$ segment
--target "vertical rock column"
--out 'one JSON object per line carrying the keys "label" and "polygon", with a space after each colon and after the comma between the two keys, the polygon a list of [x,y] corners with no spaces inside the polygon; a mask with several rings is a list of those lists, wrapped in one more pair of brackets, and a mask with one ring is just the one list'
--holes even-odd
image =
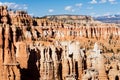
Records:
{"label": "vertical rock column", "polygon": [[102,27],[101,30],[101,39],[105,39],[106,37],[107,31],[106,33],[106,28]]}
{"label": "vertical rock column", "polygon": [[41,47],[37,47],[39,48],[41,57],[40,62],[40,78],[41,80],[44,79],[45,76],[44,75],[45,68],[44,63],[45,59],[44,58],[44,46],[39,46]]}
{"label": "vertical rock column", "polygon": [[[80,80],[82,79],[83,67],[82,59],[83,61],[81,54],[82,56],[82,50],[80,50],[80,43],[79,42],[75,42],[75,44],[70,47],[74,47],[76,49],[72,50],[74,51],[73,56],[74,64],[74,68],[73,66],[75,73],[73,74],[75,74],[77,79]],[[72,48],[72,49],[73,49],[74,48]],[[84,54],[84,53],[83,52],[83,54]]]}
{"label": "vertical rock column", "polygon": [[16,41],[16,27],[14,26],[12,26],[13,36],[13,42],[15,45]]}
{"label": "vertical rock column", "polygon": [[78,80],[82,80],[83,67],[81,66],[83,65],[82,60],[82,56],[81,58],[80,54],[78,54],[77,63],[78,61]]}
{"label": "vertical rock column", "polygon": [[16,27],[14,26],[12,26],[13,35],[13,39],[12,50],[12,54],[13,64],[14,64],[16,65],[12,66],[12,70],[10,70],[14,72],[11,72],[15,74],[12,74],[16,77],[14,79],[14,76],[12,80],[16,79],[14,80],[20,80],[20,72],[18,68],[17,69],[17,65],[19,65],[16,60],[15,51],[15,47],[14,47],[16,43]]}
{"label": "vertical rock column", "polygon": [[7,24],[8,20],[8,15],[7,6],[3,6],[2,15],[2,19],[1,19],[3,23],[3,24]]}
{"label": "vertical rock column", "polygon": [[51,47],[52,51],[52,57],[54,68],[54,78],[55,80],[59,80],[58,77],[58,61],[56,51],[56,49],[54,45]]}
{"label": "vertical rock column", "polygon": [[42,46],[38,48],[41,50],[41,54],[40,65],[41,63],[40,70],[40,77],[41,75],[40,79],[43,80],[53,80],[54,79],[53,76],[53,63],[51,59],[50,58],[49,51],[51,50],[47,50],[50,48],[48,47],[45,48],[45,46]]}
{"label": "vertical rock column", "polygon": [[10,34],[9,29],[10,31],[9,25],[4,25],[4,29],[5,31],[4,35],[5,39],[4,44],[4,70],[3,74],[4,72],[3,77],[4,77],[3,80],[8,80],[9,78],[9,74],[8,72],[9,66],[7,65],[11,64],[11,55],[9,47],[9,38],[10,40],[9,32]]}
{"label": "vertical rock column", "polygon": [[2,80],[3,74],[2,76],[3,70],[3,42],[2,29],[2,25],[0,25],[0,80]]}
{"label": "vertical rock column", "polygon": [[69,74],[69,66],[67,58],[65,58],[62,63],[63,64],[64,64],[62,67],[62,75],[63,77],[62,76],[63,80],[65,80],[66,76]]}
{"label": "vertical rock column", "polygon": [[47,47],[48,51],[46,53],[48,57],[45,57],[49,59],[46,59],[46,63],[47,65],[46,66],[46,70],[48,74],[47,75],[47,79],[49,80],[53,80],[54,79],[53,74],[54,74],[53,69],[54,71],[53,67],[53,65],[54,67],[53,62],[50,58],[50,53],[51,55],[50,51],[50,47]]}
{"label": "vertical rock column", "polygon": [[5,33],[4,31],[4,40],[5,38],[4,43],[4,51],[3,49],[4,53],[4,67],[3,71],[4,69],[3,74],[3,80],[8,80],[9,78],[10,77],[8,72],[9,66],[8,66],[11,62],[11,55],[9,47],[10,34],[9,30],[10,32],[10,28],[8,24],[7,26],[8,19],[7,18],[8,13],[7,8],[7,6],[3,6],[2,16],[2,20]]}
{"label": "vertical rock column", "polygon": [[62,66],[63,64],[62,69],[62,79],[65,80],[65,78],[69,73],[69,66],[67,56],[66,54],[67,54],[66,51],[67,53],[67,49],[65,48],[64,48],[62,61]]}
{"label": "vertical rock column", "polygon": [[105,58],[101,55],[99,55],[98,60],[98,67],[99,77],[98,75],[99,80],[108,80],[107,76],[105,72],[104,59]]}
{"label": "vertical rock column", "polygon": [[92,37],[95,38],[96,36],[96,32],[95,34],[96,31],[94,26],[92,29],[93,30],[92,33]]}
{"label": "vertical rock column", "polygon": [[98,33],[98,40],[100,40],[101,34],[101,27],[99,27],[98,30],[97,35]]}
{"label": "vertical rock column", "polygon": [[28,66],[28,60],[29,58],[27,50],[27,44],[23,42],[17,42],[15,45],[17,49],[16,52],[16,61],[19,63],[21,68],[26,68],[27,70]]}
{"label": "vertical rock column", "polygon": [[88,38],[91,38],[91,28],[89,26],[87,30],[88,34]]}
{"label": "vertical rock column", "polygon": [[11,50],[13,62],[14,63],[16,64],[16,58],[15,53],[15,49],[16,37],[16,27],[14,26],[12,26],[12,31],[10,32],[13,32],[13,35],[11,39],[13,40],[12,46],[12,50]]}
{"label": "vertical rock column", "polygon": [[11,58],[10,60],[11,54],[10,53],[9,46],[10,34],[9,35],[10,31],[9,33],[10,29],[9,25],[6,25],[4,29],[5,31],[4,38],[5,36],[4,47],[4,64],[7,64],[11,62]]}

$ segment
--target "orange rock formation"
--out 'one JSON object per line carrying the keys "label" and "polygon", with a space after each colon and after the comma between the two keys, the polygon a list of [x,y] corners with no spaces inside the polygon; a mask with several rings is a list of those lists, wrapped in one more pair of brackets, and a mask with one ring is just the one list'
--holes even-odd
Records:
{"label": "orange rock formation", "polygon": [[[120,29],[116,24],[112,24],[104,23],[98,21],[94,21],[91,17],[85,16],[57,16],[58,20],[52,20],[51,21],[50,16],[42,18],[33,18],[26,13],[28,12],[22,11],[8,11],[6,6],[0,6],[0,80],[119,80],[120,78]],[[67,21],[63,21],[62,17],[63,18],[69,19]],[[69,20],[71,17],[73,20]],[[75,19],[79,18],[79,20]]]}

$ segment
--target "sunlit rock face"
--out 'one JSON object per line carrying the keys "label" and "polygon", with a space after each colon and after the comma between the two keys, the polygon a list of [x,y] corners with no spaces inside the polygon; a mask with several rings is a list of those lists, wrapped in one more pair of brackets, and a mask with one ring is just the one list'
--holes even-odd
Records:
{"label": "sunlit rock face", "polygon": [[[15,11],[15,13],[11,12],[13,11],[8,11],[6,6],[0,6],[0,80],[119,80],[120,78],[120,29],[116,24],[112,24],[102,23],[98,21],[94,21],[91,17],[83,16],[70,16],[66,15],[62,16],[57,16],[58,19],[59,20],[55,21],[54,17],[52,21],[50,17],[38,18],[33,18],[26,13],[28,12],[20,11]],[[65,18],[65,24],[61,19],[61,18]],[[73,20],[71,23],[69,19]]]}

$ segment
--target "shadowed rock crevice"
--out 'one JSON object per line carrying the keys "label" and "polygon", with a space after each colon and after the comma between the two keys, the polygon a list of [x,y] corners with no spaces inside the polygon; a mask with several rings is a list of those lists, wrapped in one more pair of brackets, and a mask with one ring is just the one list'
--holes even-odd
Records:
{"label": "shadowed rock crevice", "polygon": [[19,70],[20,68],[21,80],[39,80],[40,76],[40,74],[38,68],[36,64],[37,60],[37,55],[35,54],[37,54],[35,50],[34,49],[30,50],[29,59],[28,58],[28,62],[27,66],[28,64],[27,69],[23,68],[21,70],[20,66],[18,66]]}

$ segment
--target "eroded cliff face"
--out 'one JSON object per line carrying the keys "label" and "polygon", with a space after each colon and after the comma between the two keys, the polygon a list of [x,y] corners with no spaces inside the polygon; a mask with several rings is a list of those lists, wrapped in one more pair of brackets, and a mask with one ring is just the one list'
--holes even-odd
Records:
{"label": "eroded cliff face", "polygon": [[[26,16],[27,14],[23,12],[18,13],[23,15],[17,15],[15,16],[19,18],[18,19],[17,21],[12,20],[17,18],[11,18],[12,17],[7,10],[7,6],[2,6],[0,7],[1,11],[0,18],[1,16],[0,25],[0,80],[119,80],[120,76],[120,28],[115,24],[107,24],[99,22],[93,21],[89,23],[74,24],[66,24],[62,22],[57,22],[51,21],[48,19],[34,19],[30,17]],[[34,26],[34,21],[36,22],[38,26]],[[24,21],[29,20],[29,18],[31,22],[25,22]],[[23,22],[16,22],[20,20],[24,20],[23,21]],[[11,20],[9,20],[10,17]]]}

